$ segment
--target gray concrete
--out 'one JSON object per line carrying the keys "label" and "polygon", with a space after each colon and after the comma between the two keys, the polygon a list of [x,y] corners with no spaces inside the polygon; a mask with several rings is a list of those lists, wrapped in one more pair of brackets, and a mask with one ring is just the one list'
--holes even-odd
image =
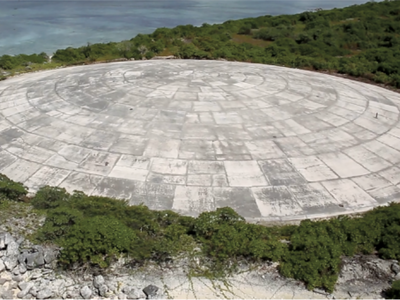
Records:
{"label": "gray concrete", "polygon": [[131,204],[144,203],[153,209],[171,209],[189,215],[197,215],[203,211],[229,205],[248,219],[272,221],[312,218],[359,212],[400,199],[400,130],[399,117],[400,95],[374,86],[311,72],[264,65],[226,62],[173,60],[169,61],[148,61],[105,64],[60,69],[21,76],[0,83],[0,171],[14,180],[23,182],[33,192],[45,184],[64,187],[71,192],[75,189],[91,194],[128,199]]}

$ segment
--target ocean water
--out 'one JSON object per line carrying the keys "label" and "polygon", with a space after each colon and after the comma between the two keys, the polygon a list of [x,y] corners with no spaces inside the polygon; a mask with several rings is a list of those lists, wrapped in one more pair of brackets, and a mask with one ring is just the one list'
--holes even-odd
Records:
{"label": "ocean water", "polygon": [[4,54],[16,54],[23,53],[27,54],[45,52],[51,55],[55,50],[71,46],[76,47],[92,43],[128,40],[140,33],[144,34],[153,32],[157,27],[172,27],[184,24],[192,24],[198,26],[204,23],[220,23],[229,20],[266,15],[293,14],[317,8],[327,9],[365,3],[367,0],[128,0],[122,1],[116,0],[0,0],[0,56]]}

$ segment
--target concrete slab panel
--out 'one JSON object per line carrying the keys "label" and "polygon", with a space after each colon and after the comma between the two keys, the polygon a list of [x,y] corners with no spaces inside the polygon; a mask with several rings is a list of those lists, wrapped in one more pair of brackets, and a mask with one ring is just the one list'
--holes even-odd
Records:
{"label": "concrete slab panel", "polygon": [[53,168],[46,166],[44,166],[31,176],[25,183],[26,185],[31,187],[31,192],[35,192],[42,187],[47,185],[52,186],[57,186],[72,172],[69,170],[65,170],[57,168]]}
{"label": "concrete slab panel", "polygon": [[371,208],[375,206],[379,203],[374,199],[365,191],[349,179],[341,179],[335,180],[322,182],[323,185],[344,208],[355,211],[353,212],[361,211],[365,208]]}
{"label": "concrete slab panel", "polygon": [[255,198],[261,214],[264,217],[283,217],[296,215],[300,215],[304,212],[286,186],[276,186],[274,187],[252,188],[252,191]]}
{"label": "concrete slab panel", "polygon": [[225,161],[224,164],[228,179],[229,185],[232,187],[246,187],[261,186],[268,185],[268,183],[256,161]]}
{"label": "concrete slab panel", "polygon": [[365,168],[372,172],[377,172],[392,166],[393,165],[382,158],[376,155],[362,146],[357,146],[355,147],[349,148],[343,151],[343,152],[354,160]]}
{"label": "concrete slab panel", "polygon": [[174,139],[164,138],[161,138],[157,139],[150,139],[144,152],[143,156],[144,156],[149,158],[154,157],[177,158],[179,152],[180,140]]}
{"label": "concrete slab panel", "polygon": [[290,191],[294,196],[300,206],[305,212],[308,216],[317,215],[321,218],[330,216],[332,214],[337,214],[345,212],[346,210],[340,206],[337,200],[319,183],[315,182],[316,183],[311,183],[299,185],[292,185],[288,187]]}
{"label": "concrete slab panel", "polygon": [[215,209],[215,204],[213,194],[211,188],[203,187],[193,187],[177,186],[175,190],[175,194],[172,208],[177,211],[186,215],[197,216],[202,212],[207,211],[211,211]]}
{"label": "concrete slab panel", "polygon": [[4,168],[0,171],[11,179],[17,182],[23,182],[27,181],[30,177],[40,169],[41,165],[37,163],[21,159],[17,159],[19,160],[16,160],[12,163]]}
{"label": "concrete slab panel", "polygon": [[213,189],[213,193],[215,208],[230,207],[236,211],[240,215],[246,218],[252,219],[253,218],[258,218],[262,216],[259,209],[258,205],[250,189],[246,188],[234,188],[222,187],[218,187]]}
{"label": "concrete slab panel", "polygon": [[390,182],[394,185],[399,185],[400,183],[400,168],[398,167],[392,167],[377,173],[381,176]]}
{"label": "concrete slab panel", "polygon": [[361,165],[357,163],[346,155],[342,153],[329,153],[327,154],[320,155],[317,157],[321,160],[337,174],[342,178],[354,177],[357,176],[364,175],[370,172]]}
{"label": "concrete slab panel", "polygon": [[261,168],[268,179],[268,180],[272,186],[283,186],[298,185],[306,183],[306,181],[303,177],[288,160],[284,159],[270,159],[272,160],[258,161]]}
{"label": "concrete slab panel", "polygon": [[357,177],[352,179],[353,181],[370,195],[377,201],[382,204],[385,204],[394,201],[398,201],[400,198],[400,189],[387,180],[377,174],[368,175]]}
{"label": "concrete slab panel", "polygon": [[339,178],[336,174],[316,156],[311,156],[307,157],[288,158],[295,168],[307,181],[311,182],[329,180]]}
{"label": "concrete slab panel", "polygon": [[161,174],[180,175],[185,175],[187,172],[187,168],[188,162],[185,160],[172,159],[158,158],[153,158],[151,164],[151,171],[157,173]]}
{"label": "concrete slab panel", "polygon": [[103,176],[108,175],[119,158],[121,154],[116,154],[105,152],[92,151],[78,166],[77,169],[79,171],[88,173],[92,174],[103,175]]}

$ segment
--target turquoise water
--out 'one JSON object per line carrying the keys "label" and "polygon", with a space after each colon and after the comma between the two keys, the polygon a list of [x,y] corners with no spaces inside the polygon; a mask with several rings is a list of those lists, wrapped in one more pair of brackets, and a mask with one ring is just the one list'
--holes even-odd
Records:
{"label": "turquoise water", "polygon": [[26,1],[20,0],[0,0],[0,55],[24,53],[28,54],[44,52],[50,54],[61,48],[82,46],[88,43],[92,43],[127,40],[135,36],[139,33],[150,33],[159,27],[173,27],[177,25],[186,24],[200,25],[204,23],[219,23],[223,21],[263,15],[293,14],[316,8],[326,8],[342,7],[366,2],[366,0],[226,0],[127,0],[123,1],[95,0],[81,0],[77,1],[63,0],[47,0],[43,1],[35,0]]}

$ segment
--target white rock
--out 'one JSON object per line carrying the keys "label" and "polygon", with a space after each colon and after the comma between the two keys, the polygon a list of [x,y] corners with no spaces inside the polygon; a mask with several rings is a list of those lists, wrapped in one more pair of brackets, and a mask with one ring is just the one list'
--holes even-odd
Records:
{"label": "white rock", "polygon": [[107,285],[104,284],[102,285],[98,288],[99,292],[99,294],[101,297],[105,297],[108,291],[108,289]]}
{"label": "white rock", "polygon": [[19,275],[20,273],[18,264],[12,271],[13,274],[15,275]]}
{"label": "white rock", "polygon": [[9,257],[5,257],[3,260],[5,266],[7,270],[11,270],[10,271],[14,269],[17,265],[18,264],[18,260],[16,256],[11,256]]}
{"label": "white rock", "polygon": [[25,266],[26,265],[19,265],[19,272],[21,275],[26,273],[27,269]]}
{"label": "white rock", "polygon": [[105,281],[102,275],[97,275],[99,276],[95,276],[93,282],[94,287],[98,289],[103,285],[105,284]]}
{"label": "white rock", "polygon": [[41,290],[37,293],[37,294],[36,298],[39,299],[45,299],[49,298],[53,295],[53,291],[49,290],[51,289],[46,288]]}
{"label": "white rock", "polygon": [[21,290],[17,295],[18,298],[22,298],[26,296],[30,291],[34,284],[33,282],[26,282],[28,283],[23,283],[19,284],[19,286]]}
{"label": "white rock", "polygon": [[3,234],[4,240],[5,245],[9,245],[9,243],[12,243],[10,242],[15,241],[11,234],[7,232],[6,234],[5,232],[4,236]]}
{"label": "white rock", "polygon": [[34,285],[30,290],[30,292],[29,290],[30,294],[34,297],[37,297],[38,291],[38,287]]}
{"label": "white rock", "polygon": [[84,286],[80,291],[81,296],[85,299],[89,299],[91,297],[92,293],[91,289],[87,286]]}
{"label": "white rock", "polygon": [[129,290],[128,288],[126,292],[125,292],[128,296],[129,299],[139,299],[146,298],[146,294],[140,289],[136,288],[130,288]]}
{"label": "white rock", "polygon": [[42,271],[39,269],[36,269],[32,270],[29,274],[31,279],[34,279],[32,280],[39,278],[43,276]]}
{"label": "white rock", "polygon": [[118,299],[121,300],[126,300],[127,299],[127,295],[126,295],[123,293],[119,293],[118,295]]}
{"label": "white rock", "polygon": [[4,263],[2,259],[0,259],[0,273],[5,270],[5,266]]}
{"label": "white rock", "polygon": [[18,256],[19,254],[19,244],[13,240],[7,245],[6,257],[7,256]]}

